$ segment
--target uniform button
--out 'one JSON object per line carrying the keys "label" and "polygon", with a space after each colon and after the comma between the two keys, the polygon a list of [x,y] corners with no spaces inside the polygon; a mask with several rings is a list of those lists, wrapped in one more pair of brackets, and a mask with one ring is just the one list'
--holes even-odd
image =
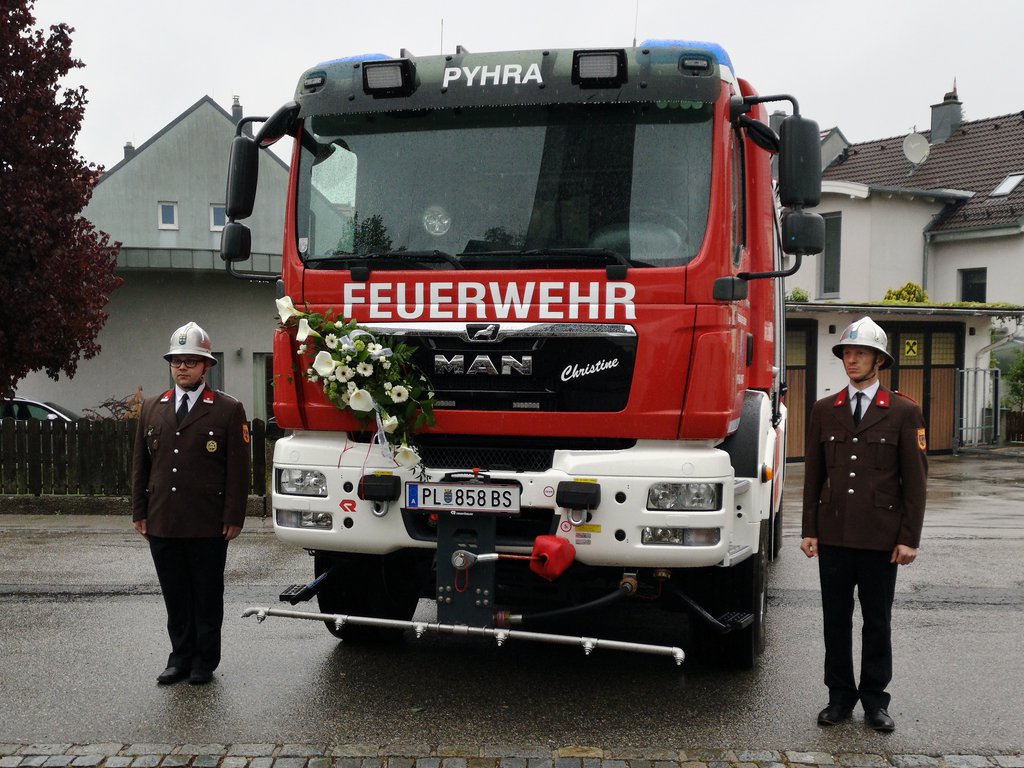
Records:
{"label": "uniform button", "polygon": [[830,441],[834,441],[835,439],[834,435],[830,436]]}
{"label": "uniform button", "polygon": [[890,510],[894,509],[893,508],[893,505],[889,505],[888,508]]}
{"label": "uniform button", "polygon": [[855,437],[852,440],[853,443],[857,443],[859,442],[859,438]]}
{"label": "uniform button", "polygon": [[[172,473],[176,473],[178,471],[176,467],[174,468],[172,468]],[[851,475],[852,477],[852,472]]]}
{"label": "uniform button", "polygon": [[855,461],[856,459],[857,461],[857,456],[855,455],[851,455],[851,460]]}
{"label": "uniform button", "polygon": [[172,492],[176,492],[176,487],[172,487],[171,490]]}
{"label": "uniform button", "polygon": [[176,432],[176,434],[175,432],[176,436],[180,436],[180,432]]}
{"label": "uniform button", "polygon": [[174,448],[173,453],[178,454],[179,452],[179,450]]}
{"label": "uniform button", "polygon": [[850,472],[849,475],[849,477],[854,478],[856,477],[856,473],[854,472]]}
{"label": "uniform button", "polygon": [[885,443],[886,442],[886,438],[882,437],[880,441],[881,443]]}
{"label": "uniform button", "polygon": [[848,494],[852,495],[853,494],[855,493],[855,490],[851,488],[848,490]]}

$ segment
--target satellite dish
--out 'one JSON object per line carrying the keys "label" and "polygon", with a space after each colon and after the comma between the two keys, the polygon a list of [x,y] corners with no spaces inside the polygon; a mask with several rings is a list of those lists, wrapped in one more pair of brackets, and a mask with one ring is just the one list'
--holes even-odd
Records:
{"label": "satellite dish", "polygon": [[921,165],[928,157],[930,150],[930,146],[927,139],[921,134],[915,132],[908,135],[904,140],[902,146],[904,154],[908,161],[915,166]]}

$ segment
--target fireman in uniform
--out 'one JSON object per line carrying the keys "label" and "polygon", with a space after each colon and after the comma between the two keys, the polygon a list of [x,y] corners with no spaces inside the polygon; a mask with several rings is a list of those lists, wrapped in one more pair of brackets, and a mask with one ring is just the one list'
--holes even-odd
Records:
{"label": "fireman in uniform", "polygon": [[[898,566],[913,563],[919,545],[925,508],[927,470],[925,426],[921,408],[913,401],[879,385],[878,371],[893,364],[885,332],[867,316],[847,326],[832,352],[842,360],[850,383],[836,395],[817,400],[811,412],[806,444],[801,550],[809,557],[818,557],[823,613],[825,653],[824,681],[829,690],[829,705],[818,714],[818,725],[831,726],[849,718],[857,701],[863,705],[866,724],[878,731],[892,731],[896,726],[888,711],[891,696],[885,691],[892,677],[891,616]],[[860,679],[854,677],[852,637],[855,589],[863,618]]]}
{"label": "fireman in uniform", "polygon": [[166,358],[175,386],[162,395],[146,399],[141,408],[133,456],[132,518],[135,529],[147,538],[165,602],[171,650],[165,670],[157,677],[158,684],[171,684],[186,678],[196,686],[210,682],[220,659],[225,564],[228,542],[239,534],[244,522],[249,482],[249,432],[243,405],[234,398],[205,386],[206,371],[216,364],[209,337],[199,325],[190,322],[173,332]]}

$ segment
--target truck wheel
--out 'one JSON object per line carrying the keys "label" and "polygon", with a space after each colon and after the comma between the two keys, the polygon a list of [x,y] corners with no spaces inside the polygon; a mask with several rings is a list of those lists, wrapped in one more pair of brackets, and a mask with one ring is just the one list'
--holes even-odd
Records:
{"label": "truck wheel", "polygon": [[764,649],[766,636],[767,584],[767,567],[769,556],[769,522],[761,521],[759,552],[735,568],[730,592],[737,610],[752,613],[753,620],[749,627],[724,635],[722,647],[722,660],[730,666],[743,669],[752,668]]}
{"label": "truck wheel", "polygon": [[[332,574],[321,586],[317,594],[320,613],[327,613],[407,620],[412,619],[418,600],[415,577],[410,560],[399,553],[385,556],[360,555],[317,552],[314,556],[314,570],[317,577],[337,566]],[[339,628],[332,622],[325,622],[329,632],[337,638],[355,642],[399,639],[402,629],[396,629],[346,624]]]}

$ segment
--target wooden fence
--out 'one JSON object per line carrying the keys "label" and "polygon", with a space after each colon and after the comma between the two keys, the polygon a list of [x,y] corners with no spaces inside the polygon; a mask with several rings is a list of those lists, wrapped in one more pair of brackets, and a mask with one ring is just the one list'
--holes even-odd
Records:
{"label": "wooden fence", "polygon": [[1016,411],[1003,411],[1005,430],[1004,434],[1006,442],[1011,443],[1020,443],[1024,442],[1024,412]]}
{"label": "wooden fence", "polygon": [[[130,496],[132,456],[136,433],[136,422],[109,420],[68,422],[31,420],[23,421],[8,418],[0,420],[0,495],[31,494]],[[254,419],[250,427],[252,465],[250,493],[259,496],[266,495],[268,445],[265,422]]]}

